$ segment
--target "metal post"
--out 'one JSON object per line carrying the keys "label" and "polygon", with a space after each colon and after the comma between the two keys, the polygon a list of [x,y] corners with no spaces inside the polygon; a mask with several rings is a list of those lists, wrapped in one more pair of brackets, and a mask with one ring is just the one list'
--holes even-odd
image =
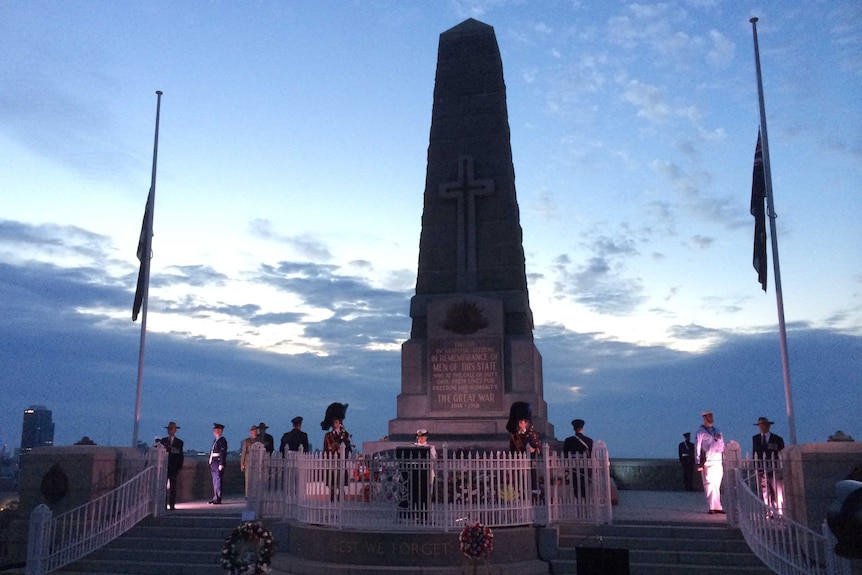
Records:
{"label": "metal post", "polygon": [[52,511],[45,504],[39,504],[30,515],[26,570],[26,575],[44,575],[47,571],[47,560],[50,549]]}

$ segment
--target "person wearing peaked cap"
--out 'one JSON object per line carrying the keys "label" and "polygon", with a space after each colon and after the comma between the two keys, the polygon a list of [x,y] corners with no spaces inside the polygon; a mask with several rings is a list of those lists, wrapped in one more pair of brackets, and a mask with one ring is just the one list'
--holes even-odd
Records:
{"label": "person wearing peaked cap", "polygon": [[159,442],[165,449],[167,453],[167,495],[168,497],[167,508],[172,510],[175,509],[176,499],[178,488],[178,477],[181,469],[184,463],[184,442],[179,438],[175,436],[176,432],[181,427],[172,421],[166,426],[167,436],[160,439]]}
{"label": "person wearing peaked cap", "polygon": [[771,507],[779,509],[783,508],[783,479],[778,461],[780,452],[785,448],[783,437],[771,432],[771,426],[774,422],[765,417],[759,417],[755,424],[760,432],[752,436],[752,451],[754,459],[757,460],[758,475],[763,501]]}
{"label": "person wearing peaked cap", "polygon": [[704,411],[702,415],[703,423],[697,431],[695,445],[695,461],[697,469],[702,472],[704,490],[710,514],[724,514],[720,496],[720,489],[723,476],[723,454],[725,447],[722,433],[714,424],[714,417],[711,411]]}
{"label": "person wearing peaked cap", "polygon": [[678,455],[681,466],[682,466],[684,487],[686,491],[694,491],[694,485],[693,480],[695,464],[694,451],[694,444],[690,441],[691,433],[689,432],[683,433],[684,441],[679,443],[678,450]]}
{"label": "person wearing peaked cap", "polygon": [[587,458],[591,456],[593,447],[593,440],[584,434],[583,431],[585,424],[584,420],[580,419],[574,419],[571,423],[575,434],[565,439],[563,449],[564,455],[569,456],[573,454],[586,454]]}
{"label": "person wearing peaked cap", "polygon": [[[580,419],[574,419],[571,423],[575,434],[565,439],[563,446],[563,451],[564,457],[571,458],[591,458],[593,447],[593,439],[585,435],[583,431],[585,424],[584,420]],[[576,498],[585,498],[586,494],[587,486],[590,482],[592,477],[591,471],[582,469],[581,464],[576,463],[571,473],[571,480],[573,484],[573,493]]]}
{"label": "person wearing peaked cap", "polygon": [[260,422],[258,426],[259,431],[257,440],[263,444],[266,450],[267,455],[273,454],[274,449],[274,439],[272,435],[267,433],[268,426],[264,422]]}
{"label": "person wearing peaked cap", "polygon": [[302,429],[303,418],[300,416],[296,416],[291,421],[293,428],[288,432],[284,433],[281,439],[279,450],[283,458],[286,454],[286,451],[292,451],[296,452],[301,451],[307,453],[309,452],[309,448],[308,435]]}
{"label": "person wearing peaked cap", "polygon": [[430,459],[437,459],[437,454],[436,447],[428,442],[428,438],[429,434],[427,430],[423,428],[417,430],[416,435],[416,441],[413,445],[419,447],[424,447],[429,448]]}
{"label": "person wearing peaked cap", "polygon": [[[348,458],[352,450],[351,437],[343,425],[348,404],[331,403],[327,408],[324,419],[321,423],[322,430],[330,430],[325,434],[323,442],[323,452],[325,457],[343,459]],[[348,484],[349,474],[345,468],[343,480],[337,472],[330,472],[327,482],[329,488],[331,501],[335,500],[336,493],[340,493],[343,486]]]}
{"label": "person wearing peaked cap", "polygon": [[247,465],[251,447],[253,444],[258,442],[259,426],[257,425],[252,425],[249,429],[249,436],[243,440],[241,448],[240,463],[240,468],[245,477],[245,496],[248,497],[248,489],[249,485],[248,478],[248,469]]}
{"label": "person wearing peaked cap", "polygon": [[213,430],[214,439],[209,458],[209,463],[211,470],[213,489],[213,498],[207,503],[212,504],[222,504],[222,484],[227,457],[228,444],[226,438],[223,437],[224,425],[219,423],[213,423]]}

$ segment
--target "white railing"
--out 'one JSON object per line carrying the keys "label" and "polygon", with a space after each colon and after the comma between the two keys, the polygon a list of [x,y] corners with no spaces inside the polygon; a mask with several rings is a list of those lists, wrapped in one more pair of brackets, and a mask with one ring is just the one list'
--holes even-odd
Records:
{"label": "white railing", "polygon": [[849,561],[834,555],[834,542],[824,522],[822,535],[784,516],[783,483],[786,462],[782,460],[741,459],[739,446],[736,442],[725,451],[725,469],[728,475],[726,486],[730,504],[729,522],[740,529],[748,545],[767,567],[781,575],[850,575]]}
{"label": "white railing", "polygon": [[44,504],[36,507],[30,517],[26,575],[44,575],[80,559],[112,541],[133,527],[148,515],[158,516],[164,508],[166,479],[165,450],[159,446],[150,449],[148,453],[148,465],[139,473],[115,489],[83,505],[52,518],[52,511]]}
{"label": "white railing", "polygon": [[607,451],[602,442],[597,442],[592,457],[564,457],[558,453],[534,459],[509,452],[453,452],[443,447],[437,459],[410,458],[409,451],[396,458],[392,452],[368,457],[333,458],[321,453],[310,454],[290,452],[283,459],[280,454],[267,455],[261,447],[253,446],[249,461],[249,507],[262,517],[291,518],[306,523],[340,527],[396,530],[408,525],[412,528],[443,531],[462,528],[462,520],[479,521],[491,527],[543,524],[571,521],[611,523],[611,509],[609,463]]}
{"label": "white railing", "polygon": [[603,441],[595,441],[591,458],[581,454],[573,454],[569,458],[557,453],[543,459],[545,467],[543,493],[551,496],[545,497],[547,520],[540,522],[546,524],[570,522],[586,522],[600,524],[610,524],[612,520],[612,511],[610,465],[608,451]]}

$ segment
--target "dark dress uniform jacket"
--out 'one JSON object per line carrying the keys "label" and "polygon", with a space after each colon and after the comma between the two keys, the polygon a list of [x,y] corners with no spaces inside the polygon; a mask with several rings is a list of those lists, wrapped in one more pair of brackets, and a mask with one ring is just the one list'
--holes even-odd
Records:
{"label": "dark dress uniform jacket", "polygon": [[283,435],[280,444],[280,452],[284,455],[287,447],[290,451],[299,451],[299,447],[302,446],[304,452],[308,454],[309,450],[308,435],[299,429],[295,428]]}
{"label": "dark dress uniform jacket", "polygon": [[753,452],[756,459],[778,459],[780,451],[784,449],[785,446],[783,438],[771,432],[768,439],[765,443],[760,433],[753,436],[752,441]]}
{"label": "dark dress uniform jacket", "polygon": [[168,477],[175,477],[179,474],[184,462],[184,442],[175,436],[172,443],[169,436],[161,439],[160,442],[165,448],[168,454],[167,461],[167,473]]}
{"label": "dark dress uniform jacket", "polygon": [[227,441],[225,437],[222,436],[214,441],[210,458],[210,466],[216,468],[220,465],[226,465],[227,455]]}

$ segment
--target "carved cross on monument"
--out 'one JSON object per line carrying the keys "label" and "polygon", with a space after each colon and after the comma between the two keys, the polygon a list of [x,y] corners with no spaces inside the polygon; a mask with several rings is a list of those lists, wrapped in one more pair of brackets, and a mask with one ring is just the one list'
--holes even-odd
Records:
{"label": "carved cross on monument", "polygon": [[494,194],[494,179],[488,179],[476,180],[474,174],[474,163],[472,155],[459,156],[458,165],[458,179],[454,182],[439,184],[439,192],[442,199],[455,199],[457,204],[457,289],[461,292],[468,292],[475,291],[478,283],[477,272],[477,242],[475,197]]}

